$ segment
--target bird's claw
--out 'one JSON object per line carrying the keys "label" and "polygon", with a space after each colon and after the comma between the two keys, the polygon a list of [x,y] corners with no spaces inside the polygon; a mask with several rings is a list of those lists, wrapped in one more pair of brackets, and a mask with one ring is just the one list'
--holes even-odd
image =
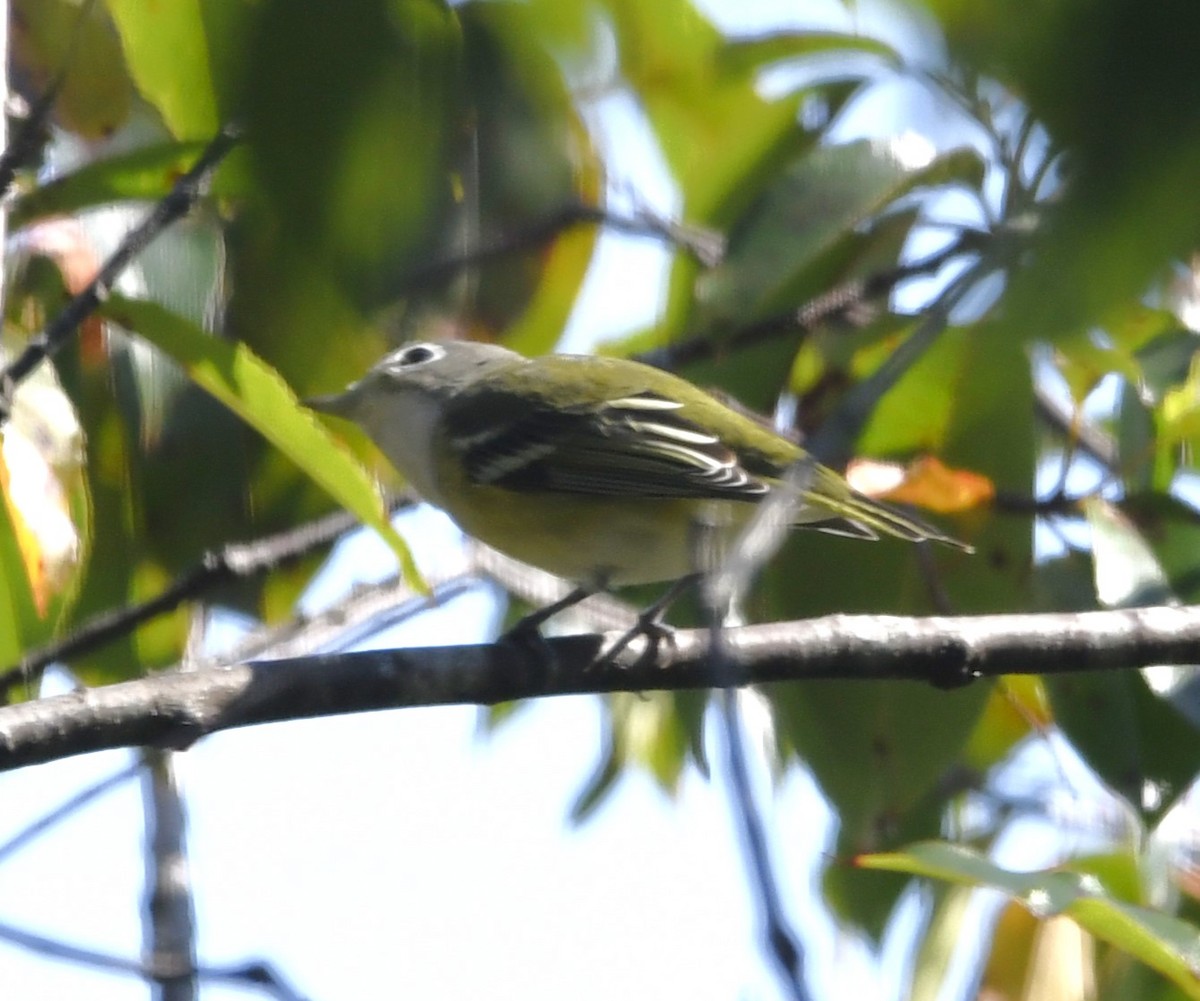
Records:
{"label": "bird's claw", "polygon": [[635,624],[621,636],[589,666],[589,670],[604,668],[615,664],[616,658],[638,638],[643,636],[647,641],[644,649],[637,658],[637,664],[656,658],[661,644],[665,641],[674,647],[675,643],[675,630],[662,622],[658,616],[662,613],[656,610],[654,613],[640,616]]}

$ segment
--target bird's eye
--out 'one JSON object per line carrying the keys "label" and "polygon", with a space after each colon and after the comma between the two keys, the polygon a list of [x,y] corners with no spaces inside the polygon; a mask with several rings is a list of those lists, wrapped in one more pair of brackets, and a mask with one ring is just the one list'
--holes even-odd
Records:
{"label": "bird's eye", "polygon": [[439,345],[427,343],[420,343],[401,348],[392,358],[389,367],[396,369],[403,369],[415,367],[444,357],[446,353],[445,349]]}

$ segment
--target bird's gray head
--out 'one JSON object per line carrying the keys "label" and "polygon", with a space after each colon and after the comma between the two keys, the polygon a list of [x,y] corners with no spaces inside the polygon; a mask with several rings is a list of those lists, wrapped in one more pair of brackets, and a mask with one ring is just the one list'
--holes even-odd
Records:
{"label": "bird's gray head", "polygon": [[471,341],[445,341],[441,342],[409,342],[385,357],[373,367],[363,381],[372,380],[382,386],[389,384],[418,388],[435,395],[450,396],[495,368],[523,360],[521,356],[502,346]]}
{"label": "bird's gray head", "polygon": [[522,356],[498,346],[466,341],[410,342],[383,358],[367,374],[341,394],[306,401],[312,408],[348,419],[360,425],[423,497],[437,504],[446,504],[440,494],[433,443],[446,403],[479,379],[504,366],[526,362]]}
{"label": "bird's gray head", "polygon": [[305,402],[314,409],[351,419],[362,419],[364,408],[384,405],[384,401],[398,393],[424,395],[438,400],[452,397],[479,377],[496,368],[524,360],[520,355],[500,346],[471,341],[409,342],[384,357],[359,380],[339,394],[309,399]]}

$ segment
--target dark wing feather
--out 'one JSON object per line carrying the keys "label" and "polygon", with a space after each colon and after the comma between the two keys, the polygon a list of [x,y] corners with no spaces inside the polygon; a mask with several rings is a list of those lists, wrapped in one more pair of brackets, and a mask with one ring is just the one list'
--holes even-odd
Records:
{"label": "dark wing feather", "polygon": [[652,393],[641,393],[585,408],[562,410],[534,407],[472,408],[474,413],[489,412],[493,418],[487,427],[470,428],[461,423],[451,427],[451,441],[459,451],[471,480],[517,491],[539,491],[650,498],[715,498],[757,500],[768,492],[768,484],[745,469],[734,451],[699,426],[678,415],[679,404]]}

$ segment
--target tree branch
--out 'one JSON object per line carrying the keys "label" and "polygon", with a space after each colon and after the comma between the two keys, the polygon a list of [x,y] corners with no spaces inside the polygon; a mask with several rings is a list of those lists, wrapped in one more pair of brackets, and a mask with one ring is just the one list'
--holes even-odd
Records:
{"label": "tree branch", "polygon": [[548,216],[512,233],[506,233],[461,254],[427,263],[403,275],[390,291],[396,297],[450,281],[467,269],[540,248],[566,231],[580,225],[595,225],[628,235],[656,239],[689,254],[706,266],[717,264],[724,252],[723,238],[713,232],[663,219],[646,210],[624,215],[599,206],[570,201]]}
{"label": "tree branch", "polygon": [[35,681],[49,664],[92,652],[154,618],[172,611],[185,602],[210,593],[221,585],[240,579],[244,579],[293,563],[331,542],[360,523],[354,515],[340,510],[290,529],[245,543],[228,543],[220,549],[206,552],[196,566],[186,571],[156,595],[144,601],[108,609],[93,616],[61,638],[26,653],[17,663],[0,670],[0,701],[8,701],[13,687]]}
{"label": "tree branch", "polygon": [[[521,698],[602,692],[708,688],[727,683],[727,677],[716,678],[708,652],[708,630],[686,630],[648,656],[639,640],[610,662],[597,663],[598,654],[620,634],[570,636],[545,640],[545,650],[510,641],[484,645],[323,655],[188,672],[168,672],[139,680],[0,708],[0,769],[9,769],[108,748],[138,745],[184,747],[211,732],[261,723],[391,708],[456,704],[489,704]],[[1062,614],[911,618],[892,616],[837,616],[729,630],[726,637],[737,684],[823,679],[916,680],[950,688],[978,678],[1010,673],[1044,674],[1200,662],[1200,605]]]}
{"label": "tree branch", "polygon": [[824,292],[796,308],[743,324],[719,339],[709,336],[689,337],[639,355],[638,360],[673,372],[686,365],[711,359],[722,353],[768,341],[780,336],[808,333],[824,325],[846,321],[857,328],[854,317],[868,305],[889,295],[903,282],[914,278],[933,275],[952,260],[981,251],[986,245],[986,236],[972,231],[963,231],[955,241],[919,260],[880,269],[861,278],[851,279]]}

